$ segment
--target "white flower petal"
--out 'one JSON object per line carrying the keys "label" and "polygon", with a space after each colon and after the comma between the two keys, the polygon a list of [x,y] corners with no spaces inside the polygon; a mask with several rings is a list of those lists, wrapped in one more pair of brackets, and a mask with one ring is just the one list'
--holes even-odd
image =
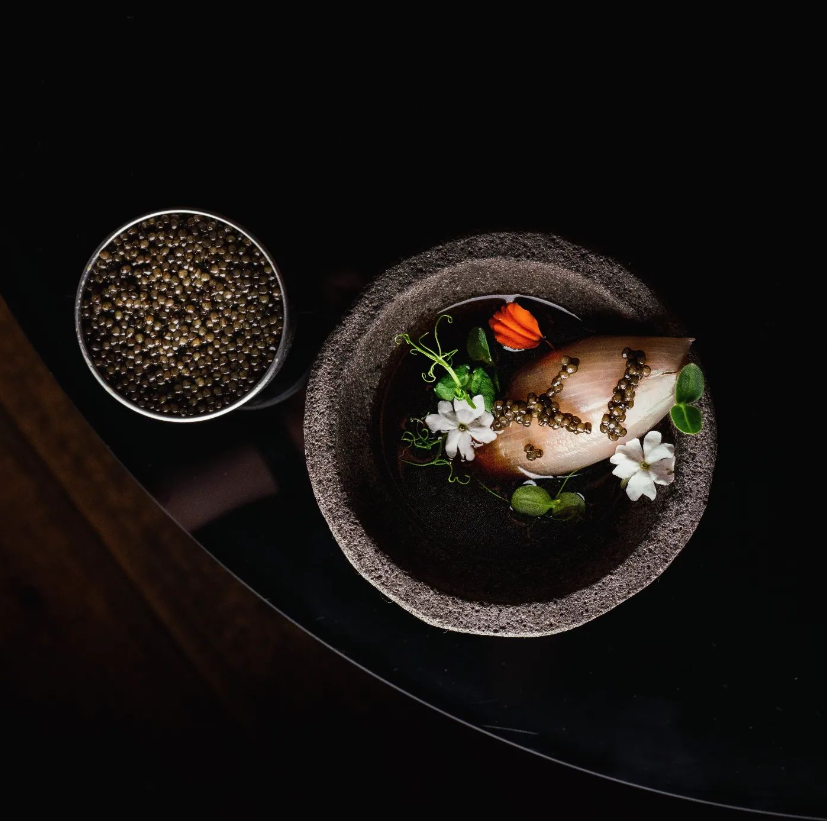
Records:
{"label": "white flower petal", "polygon": [[628,479],[640,470],[640,464],[637,462],[628,458],[623,455],[616,455],[610,459],[616,466],[612,473],[622,479]]}
{"label": "white flower petal", "polygon": [[646,461],[651,461],[649,458],[651,450],[652,450],[661,444],[662,439],[662,435],[659,431],[653,430],[647,433],[643,441],[643,451]]}
{"label": "white flower petal", "polygon": [[674,459],[674,445],[664,443],[653,448],[645,457],[647,463],[651,465],[662,460],[670,459]]}
{"label": "white flower petal", "polygon": [[637,501],[642,494],[653,500],[656,498],[656,488],[652,476],[649,471],[640,470],[631,477],[627,485],[626,490],[628,497],[633,501]]}
{"label": "white flower petal", "polygon": [[449,459],[452,459],[456,457],[459,442],[462,436],[467,435],[457,430],[451,430],[448,434],[445,446],[445,452]]}
{"label": "white flower petal", "polygon": [[467,423],[481,416],[485,411],[485,404],[483,395],[478,395],[472,398],[475,407],[472,408],[470,403],[466,400],[460,399],[455,399],[453,403],[455,411],[461,422]]}
{"label": "white flower petal", "polygon": [[482,416],[468,424],[469,431],[490,429],[493,422],[493,415],[489,413],[484,413]]}
{"label": "white flower petal", "polygon": [[484,397],[480,394],[473,397],[473,402],[475,406],[475,409],[473,409],[474,414],[474,418],[478,418],[482,416],[482,414],[486,413],[485,408],[485,402]]}
{"label": "white flower petal", "polygon": [[662,436],[660,432],[656,431],[650,431],[646,436],[643,443],[644,459],[650,465],[662,459],[674,456],[674,445],[666,443],[662,443]]}
{"label": "white flower petal", "polygon": [[454,418],[454,409],[451,401],[443,400],[438,403],[438,412],[444,416],[448,416],[450,418]]}
{"label": "white flower petal", "polygon": [[491,412],[484,411],[478,418],[472,426],[471,425],[472,429],[477,427],[482,426],[490,428],[493,423],[494,419],[493,414],[489,413]]}
{"label": "white flower petal", "polygon": [[674,457],[670,459],[663,459],[655,463],[650,466],[650,472],[653,476],[653,480],[656,484],[665,485],[671,484],[674,480]]}
{"label": "white flower petal", "polygon": [[475,454],[470,433],[466,432],[461,432],[458,444],[460,453],[466,461],[471,461],[475,459]]}
{"label": "white flower petal", "polygon": [[442,414],[437,413],[435,414],[430,414],[425,417],[425,423],[432,432],[453,430],[457,427],[457,423]]}
{"label": "white flower petal", "polygon": [[[616,448],[615,455],[623,455],[632,460],[638,463],[642,462],[644,460],[642,448],[639,439],[633,439],[625,444],[620,445]],[[618,462],[612,462],[616,464]]]}
{"label": "white flower petal", "polygon": [[497,438],[497,433],[489,428],[480,426],[469,427],[469,431],[474,440],[480,443],[484,444],[492,442]]}
{"label": "white flower petal", "polygon": [[453,399],[453,407],[454,411],[458,412],[462,410],[473,411],[468,401],[464,399]]}

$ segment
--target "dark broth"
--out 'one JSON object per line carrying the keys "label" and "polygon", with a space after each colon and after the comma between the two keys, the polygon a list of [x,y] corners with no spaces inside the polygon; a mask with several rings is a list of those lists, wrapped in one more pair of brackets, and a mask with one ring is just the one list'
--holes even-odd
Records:
{"label": "dark broth", "polygon": [[[569,480],[565,490],[583,493],[586,500],[586,518],[574,523],[555,521],[551,517],[529,518],[512,512],[508,503],[493,494],[509,499],[524,479],[491,479],[476,467],[477,463],[454,461],[454,475],[471,477],[469,484],[448,483],[448,466],[421,467],[407,464],[401,459],[428,461],[427,451],[404,450],[400,438],[411,417],[422,417],[437,410],[438,399],[432,386],[420,377],[431,362],[420,355],[410,355],[408,346],[402,346],[389,374],[381,410],[381,452],[399,497],[399,513],[410,519],[409,525],[432,554],[436,543],[439,551],[459,551],[478,563],[477,574],[489,565],[491,574],[484,586],[489,598],[496,599],[498,567],[510,561],[525,562],[527,551],[544,553],[563,570],[573,554],[594,548],[595,530],[603,524],[622,495],[619,483],[603,463],[587,468]],[[441,322],[439,330],[443,350],[459,349],[453,363],[474,365],[466,351],[466,338],[473,327],[485,328],[504,395],[515,372],[549,351],[545,343],[533,350],[511,353],[495,342],[488,325],[489,318],[505,303],[505,296],[478,298],[444,308],[454,323]],[[521,295],[516,300],[535,315],[544,334],[555,348],[592,334],[578,318],[551,303]],[[424,344],[432,345],[435,315],[424,328],[408,329],[412,336],[430,332]],[[563,477],[538,482],[554,496],[562,483]],[[436,367],[437,378],[444,376],[444,369]]]}

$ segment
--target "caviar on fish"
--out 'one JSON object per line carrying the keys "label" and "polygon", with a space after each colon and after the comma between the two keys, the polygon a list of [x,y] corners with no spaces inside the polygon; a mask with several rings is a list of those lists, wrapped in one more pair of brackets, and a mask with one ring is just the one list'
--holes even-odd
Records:
{"label": "caviar on fish", "polygon": [[646,355],[642,350],[634,351],[627,346],[622,352],[622,357],[627,360],[624,376],[618,382],[608,403],[608,413],[603,415],[600,426],[600,431],[608,436],[610,440],[616,441],[626,435],[627,430],[622,424],[625,420],[627,411],[634,407],[635,389],[641,379],[649,376],[651,372],[650,366],[646,365]]}
{"label": "caviar on fish", "polygon": [[561,411],[558,403],[554,397],[562,391],[566,380],[577,372],[580,363],[578,358],[564,356],[561,360],[561,367],[547,391],[538,397],[535,393],[529,393],[525,401],[509,399],[495,401],[493,407],[494,421],[491,428],[498,431],[503,430],[514,423],[527,427],[531,425],[532,419],[536,419],[539,426],[548,426],[554,429],[564,429],[575,434],[585,433],[590,434],[592,430],[591,422],[583,422],[578,416]]}

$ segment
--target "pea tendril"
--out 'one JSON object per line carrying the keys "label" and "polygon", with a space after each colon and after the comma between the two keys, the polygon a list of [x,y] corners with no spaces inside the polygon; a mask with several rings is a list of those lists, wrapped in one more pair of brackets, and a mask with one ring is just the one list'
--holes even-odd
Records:
{"label": "pea tendril", "polygon": [[459,350],[443,351],[439,336],[439,324],[444,318],[450,325],[454,319],[448,314],[441,314],[436,321],[433,332],[435,347],[430,347],[423,342],[428,333],[423,334],[415,341],[406,333],[399,333],[393,338],[396,345],[405,343],[410,346],[412,355],[422,355],[433,361],[428,370],[422,373],[422,379],[427,383],[432,383],[436,381],[435,367],[440,366],[445,370],[455,384],[455,393],[457,398],[466,400],[472,408],[476,408],[469,393],[463,388],[462,382],[453,367],[452,358]]}
{"label": "pea tendril", "polygon": [[465,485],[470,482],[470,475],[459,476],[454,474],[453,462],[443,457],[443,437],[433,438],[431,433],[423,419],[411,417],[410,421],[413,425],[413,431],[405,430],[400,438],[406,445],[402,453],[408,453],[411,447],[421,450],[431,451],[436,447],[437,451],[431,460],[424,462],[415,461],[408,459],[399,459],[403,463],[418,467],[441,466],[445,465],[449,467],[448,483]]}
{"label": "pea tendril", "polygon": [[432,434],[422,418],[411,418],[410,421],[414,427],[413,431],[405,430],[401,437],[401,441],[407,445],[403,452],[408,452],[411,446],[424,450],[430,450],[441,442],[441,438],[432,438]]}
{"label": "pea tendril", "polygon": [[461,485],[467,485],[470,481],[470,475],[466,474],[464,476],[454,475],[454,469],[453,462],[443,457],[442,452],[442,439],[435,441],[439,447],[436,454],[433,459],[427,462],[417,462],[405,459],[399,460],[403,463],[418,467],[440,466],[444,465],[449,467],[448,483],[457,483]]}

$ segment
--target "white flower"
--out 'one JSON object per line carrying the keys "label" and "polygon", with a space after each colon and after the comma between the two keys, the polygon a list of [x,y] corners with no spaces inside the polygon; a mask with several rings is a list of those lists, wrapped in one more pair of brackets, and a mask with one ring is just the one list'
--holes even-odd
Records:
{"label": "white flower", "polygon": [[637,501],[642,494],[653,500],[656,496],[656,484],[667,485],[673,483],[675,462],[674,445],[662,443],[662,434],[657,431],[651,431],[645,436],[642,447],[639,439],[634,439],[618,446],[614,455],[610,458],[610,462],[616,466],[612,474],[628,481],[626,488],[627,494],[632,501]]}
{"label": "white flower", "polygon": [[498,434],[490,428],[494,420],[493,415],[485,410],[483,395],[473,396],[473,409],[466,400],[455,399],[452,404],[448,401],[439,401],[438,412],[425,417],[425,421],[432,432],[448,432],[445,448],[448,458],[453,459],[459,451],[464,460],[470,461],[475,458],[474,447],[494,441]]}

